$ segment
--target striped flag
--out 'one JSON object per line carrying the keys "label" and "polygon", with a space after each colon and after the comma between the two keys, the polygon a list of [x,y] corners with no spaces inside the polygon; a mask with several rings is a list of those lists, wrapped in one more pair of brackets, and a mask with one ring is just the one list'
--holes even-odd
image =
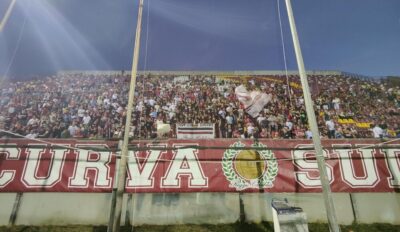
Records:
{"label": "striped flag", "polygon": [[210,139],[215,138],[215,135],[214,124],[195,124],[197,125],[189,124],[177,124],[176,131],[178,140],[179,139]]}

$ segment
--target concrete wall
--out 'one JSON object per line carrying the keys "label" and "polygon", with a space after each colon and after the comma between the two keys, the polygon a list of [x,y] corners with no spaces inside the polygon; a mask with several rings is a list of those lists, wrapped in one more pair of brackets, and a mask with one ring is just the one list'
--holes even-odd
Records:
{"label": "concrete wall", "polygon": [[235,223],[239,218],[239,214],[238,193],[191,193],[189,194],[135,194],[132,203],[131,211],[133,211],[133,217],[129,219],[136,225],[145,224],[156,224],[160,225],[165,224],[180,224],[187,223],[196,224],[209,223],[213,224],[228,223]]}
{"label": "concrete wall", "polygon": [[16,222],[17,225],[30,225],[53,224],[65,225],[68,224],[104,224],[108,219],[110,200],[111,202],[111,194],[100,194],[90,193],[86,194],[74,193],[24,193],[21,202]]}
{"label": "concrete wall", "polygon": [[15,193],[0,193],[0,225],[8,225],[11,214],[13,209],[14,201],[16,197],[17,194]]}
{"label": "concrete wall", "polygon": [[394,224],[400,224],[400,193],[375,193],[371,194],[365,193],[358,193],[353,195],[353,200],[355,207],[355,213],[358,221],[364,223],[373,223],[378,222]]}
{"label": "concrete wall", "polygon": [[[216,224],[237,222],[240,217],[239,193],[193,193],[171,194],[148,194],[124,195],[122,222],[132,223],[136,225],[147,224],[174,224],[191,223],[196,224],[207,223]],[[15,221],[15,225],[71,225],[75,224],[98,225],[108,225],[111,200],[111,193],[23,193],[20,202]],[[339,224],[351,224],[355,219],[355,214],[358,223],[383,223],[400,224],[400,193],[355,193],[351,194],[345,193],[333,193]],[[241,195],[246,221],[251,222],[272,221],[271,200],[287,198],[289,202],[303,209],[307,216],[309,222],[326,222],[326,214],[323,201],[322,194],[303,193],[299,194],[289,193],[250,193]],[[0,193],[0,225],[8,225],[17,194],[13,193]]]}
{"label": "concrete wall", "polygon": [[[306,214],[309,222],[323,222],[327,221],[323,198],[322,194],[314,193],[301,194],[287,193],[257,194],[247,194],[243,195],[246,216],[246,220],[253,222],[272,221],[272,214],[271,203],[272,199],[288,199],[289,203],[293,204],[298,207],[301,207]],[[334,194],[333,193],[334,203],[336,207],[338,223],[347,225],[352,224],[354,220],[353,212],[349,194],[345,193],[338,193]]]}

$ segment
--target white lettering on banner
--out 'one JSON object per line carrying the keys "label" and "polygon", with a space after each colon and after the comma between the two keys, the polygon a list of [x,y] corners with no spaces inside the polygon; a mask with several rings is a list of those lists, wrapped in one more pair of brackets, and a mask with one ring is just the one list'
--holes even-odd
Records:
{"label": "white lettering on banner", "polygon": [[[335,151],[340,158],[340,167],[342,175],[342,180],[348,185],[354,188],[366,188],[374,187],[379,181],[376,164],[374,156],[374,149],[335,149]],[[357,152],[360,156],[360,162],[363,164],[358,168],[362,168],[364,175],[362,176],[357,176],[355,170],[354,162],[352,156],[353,152]],[[336,146],[345,147],[347,146],[351,147],[351,145],[347,144],[336,144],[332,147],[338,147]],[[362,145],[358,144],[355,146],[369,146],[367,145]]]}
{"label": "white lettering on banner", "polygon": [[388,177],[389,186],[393,188],[399,188],[400,186],[400,152],[399,150],[391,149],[386,149],[385,148],[384,153],[386,157],[386,164],[388,168],[390,177]]}
{"label": "white lettering on banner", "polygon": [[[49,149],[49,153],[51,156],[50,160],[50,164],[47,171],[47,175],[42,177],[37,175],[39,171],[40,163],[43,162],[42,156],[45,154],[46,149],[45,147],[39,148],[30,148],[26,148],[27,158],[22,176],[22,183],[27,187],[51,187],[58,183],[61,179],[61,173],[63,169],[64,162],[66,154],[68,150],[66,149]],[[30,144],[30,146],[42,146],[39,144]]]}
{"label": "white lettering on banner", "polygon": [[[165,175],[162,179],[162,187],[177,188],[181,187],[181,181],[182,176],[189,176],[188,187],[195,188],[201,188],[208,187],[208,177],[205,177],[197,156],[198,150],[196,149],[188,148],[186,149],[179,149],[176,151],[174,151],[174,156],[172,160],[172,163],[169,167]],[[186,145],[173,146],[177,148]],[[185,144],[188,145],[194,145],[192,144]]]}
{"label": "white lettering on banner", "polygon": [[[1,147],[0,154],[1,155],[5,155],[5,159],[8,160],[18,160],[20,155],[20,149],[16,147],[16,144],[7,144],[12,146],[14,147],[2,148]],[[16,171],[14,170],[9,170],[5,169],[7,170],[1,170],[0,175],[0,188],[2,188],[6,186],[14,179]]]}
{"label": "white lettering on banner", "polygon": [[[33,191],[56,192],[107,192],[111,190],[113,182],[112,176],[115,158],[108,145],[116,146],[116,142],[95,142],[83,141],[59,142],[60,144],[82,148],[76,150],[59,146],[55,147],[42,143],[31,144],[29,140],[8,140],[0,146],[0,192],[28,192]],[[205,162],[198,159],[215,158],[223,158],[221,150],[201,150],[192,146],[200,145],[205,147],[216,146],[227,146],[228,141],[197,141],[169,140],[161,143],[143,142],[139,146],[146,146],[146,151],[133,151],[129,152],[126,184],[127,192],[132,192],[136,189],[140,192],[159,192],[234,191],[225,181],[219,182],[221,179],[225,180],[224,171],[220,164]],[[327,159],[326,169],[333,191],[358,192],[395,192],[400,189],[400,153],[399,144],[386,144],[385,148],[371,148],[372,144],[370,140],[344,141],[337,140],[338,144],[331,144],[335,141],[327,141],[331,148],[324,149],[324,156],[335,158],[334,160]],[[295,192],[310,192],[319,191],[321,186],[318,167],[314,150],[297,150],[313,146],[307,142],[294,140],[289,147],[297,146],[292,152],[284,151],[279,154],[285,157],[291,153],[292,162],[280,164],[279,174],[275,180],[282,184],[274,185],[273,192],[284,192],[289,190]],[[286,141],[276,141],[275,145],[284,147],[288,145]],[[104,149],[93,151],[93,147]],[[166,149],[171,147],[180,149]]]}
{"label": "white lettering on banner", "polygon": [[[153,174],[157,165],[157,161],[162,153],[166,153],[166,151],[156,150],[151,150],[146,152],[146,156],[144,161],[141,161],[138,156],[138,152],[129,151],[128,160],[128,178],[126,186],[128,188],[132,187],[137,188],[145,188],[154,187],[154,177],[152,177]],[[165,148],[166,145],[162,146],[150,146],[154,147]]]}
{"label": "white lettering on banner", "polygon": [[[73,176],[69,178],[69,187],[74,188],[86,188],[89,186],[89,182],[88,171],[91,170],[95,171],[94,187],[99,188],[107,188],[111,187],[111,178],[109,177],[110,171],[109,163],[111,162],[112,152],[96,152],[85,150],[76,151],[78,157],[76,162],[74,171]],[[96,156],[95,158],[91,156]]]}
{"label": "white lettering on banner", "polygon": [[[295,150],[292,153],[293,160],[293,164],[301,170],[295,172],[296,181],[305,188],[312,188],[321,187],[321,183],[319,175],[315,177],[310,176],[310,172],[319,173],[317,161],[308,159],[312,157],[315,158],[315,151]],[[333,173],[333,169],[330,165],[326,163],[326,168],[329,181],[331,184],[334,180]],[[295,148],[312,148],[312,145],[299,145]],[[328,157],[328,151],[324,150],[324,157]],[[307,157],[307,154],[311,155],[311,157]]]}

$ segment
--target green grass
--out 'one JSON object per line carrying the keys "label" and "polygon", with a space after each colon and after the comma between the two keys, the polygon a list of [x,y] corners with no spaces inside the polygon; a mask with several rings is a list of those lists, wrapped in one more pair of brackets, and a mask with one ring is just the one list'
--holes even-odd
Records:
{"label": "green grass", "polygon": [[[232,224],[210,225],[207,224],[203,225],[181,225],[153,226],[147,225],[135,227],[134,226],[133,231],[138,232],[243,232],[273,232],[273,223],[264,222],[259,224],[236,223]],[[14,226],[12,227],[0,227],[0,232],[107,232],[107,226]],[[348,226],[341,226],[342,232],[400,232],[400,225],[380,224],[355,224]],[[327,224],[309,223],[309,232],[329,232]],[[132,232],[132,227],[122,227],[120,231],[123,232]]]}

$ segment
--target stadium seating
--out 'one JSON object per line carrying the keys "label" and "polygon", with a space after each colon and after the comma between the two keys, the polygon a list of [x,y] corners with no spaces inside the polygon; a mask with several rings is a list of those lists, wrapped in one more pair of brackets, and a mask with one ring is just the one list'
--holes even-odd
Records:
{"label": "stadium seating", "polygon": [[[247,76],[243,79],[239,76],[168,76],[152,75],[138,78],[135,96],[134,110],[130,137],[147,139],[157,137],[157,121],[170,125],[171,130],[166,136],[172,138],[176,136],[175,132],[177,123],[215,123],[216,138],[229,138],[233,137],[252,138],[305,138],[308,127],[301,87],[298,75],[283,76],[279,75],[265,76]],[[1,86],[0,115],[0,129],[31,138],[120,139],[124,132],[127,100],[130,76],[124,75],[98,74],[94,75],[83,74],[62,74],[21,82],[10,82]],[[337,138],[359,138],[372,137],[371,126],[377,124],[386,132],[384,136],[399,137],[400,112],[400,86],[391,86],[384,80],[374,81],[343,75],[311,75],[308,77],[315,106],[318,124],[323,137],[327,136],[326,120],[333,119]],[[240,84],[245,84],[249,90],[258,90],[272,95],[272,101],[267,104],[257,119],[250,117],[235,96],[234,89]],[[2,132],[1,137],[8,137],[12,135]]]}

